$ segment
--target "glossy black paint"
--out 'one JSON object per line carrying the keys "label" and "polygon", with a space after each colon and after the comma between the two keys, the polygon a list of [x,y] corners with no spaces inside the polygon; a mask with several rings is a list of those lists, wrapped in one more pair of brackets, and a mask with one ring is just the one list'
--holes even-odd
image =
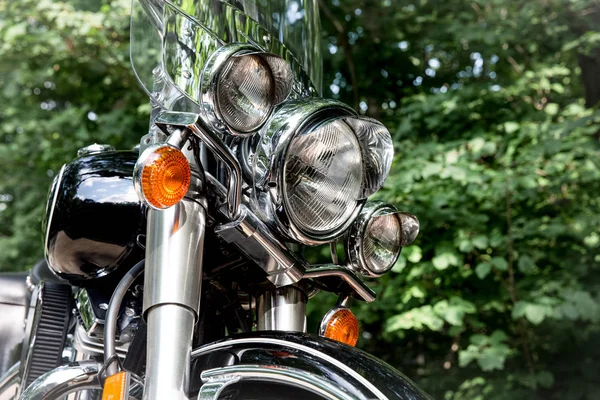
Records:
{"label": "glossy black paint", "polygon": [[137,245],[138,235],[145,233],[145,213],[133,186],[132,176],[138,153],[133,151],[110,151],[80,157],[65,165],[53,184],[49,196],[45,220],[46,242],[46,256],[50,267],[56,275],[75,284],[106,275],[120,266],[130,266],[141,259],[142,254]]}
{"label": "glossy black paint", "polygon": [[[367,353],[355,348],[318,336],[300,333],[284,332],[254,332],[250,334],[238,335],[223,341],[217,347],[199,355],[192,360],[192,380],[190,396],[196,396],[201,384],[200,375],[203,370],[232,365],[249,365],[282,366],[300,369],[313,375],[326,379],[353,397],[371,399],[378,397],[364,384],[364,380],[371,383],[385,396],[389,399],[416,400],[432,398],[422,391],[409,379],[391,366]],[[365,379],[361,382],[346,369],[334,364],[314,351],[332,357]],[[285,340],[288,344],[279,344],[269,343],[269,339]],[[236,343],[234,339],[255,339],[250,343]],[[308,352],[307,347],[313,350]]]}

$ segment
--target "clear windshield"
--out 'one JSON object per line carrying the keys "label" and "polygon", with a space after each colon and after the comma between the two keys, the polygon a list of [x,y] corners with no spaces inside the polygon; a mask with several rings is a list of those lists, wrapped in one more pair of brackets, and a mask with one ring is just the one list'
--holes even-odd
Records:
{"label": "clear windshield", "polygon": [[266,29],[290,50],[301,63],[320,93],[322,80],[322,64],[320,42],[321,31],[317,0],[233,0],[227,2],[239,8]]}
{"label": "clear windshield", "polygon": [[[163,104],[171,96],[173,101],[177,96],[169,94],[169,82],[175,83],[175,87],[185,95],[184,104],[178,104],[177,108],[181,110],[194,108],[193,102],[198,100],[198,80],[205,62],[216,49],[226,44],[235,42],[250,43],[284,58],[295,68],[309,78],[314,89],[320,92],[322,77],[322,66],[320,46],[320,27],[317,0],[169,0],[133,0],[131,26],[131,58],[132,66],[141,84],[156,102]],[[168,108],[174,108],[171,103]]]}

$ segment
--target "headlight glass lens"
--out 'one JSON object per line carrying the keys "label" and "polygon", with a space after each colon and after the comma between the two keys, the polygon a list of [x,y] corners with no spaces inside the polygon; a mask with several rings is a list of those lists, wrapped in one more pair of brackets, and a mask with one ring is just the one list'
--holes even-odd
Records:
{"label": "headlight glass lens", "polygon": [[369,222],[366,229],[363,241],[363,257],[368,266],[371,271],[377,274],[383,274],[392,267],[401,251],[401,225],[399,220],[395,214],[386,214],[388,215],[374,216]]}
{"label": "headlight glass lens", "polygon": [[217,83],[217,96],[218,106],[221,116],[232,129],[241,132],[249,132],[258,129],[268,117],[273,105],[274,82],[270,67],[264,59],[257,55],[244,55],[231,57],[224,66]]}
{"label": "headlight glass lens", "polygon": [[343,225],[355,211],[357,199],[360,193],[362,178],[362,163],[361,152],[357,138],[347,124],[340,120],[334,120],[299,135],[291,140],[284,162],[284,184],[283,193],[287,212],[293,223],[304,231],[316,234],[321,234],[333,231]]}

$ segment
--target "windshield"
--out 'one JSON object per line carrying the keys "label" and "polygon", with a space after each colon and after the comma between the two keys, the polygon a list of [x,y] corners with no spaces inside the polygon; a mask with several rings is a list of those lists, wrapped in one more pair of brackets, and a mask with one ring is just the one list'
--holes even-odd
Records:
{"label": "windshield", "polygon": [[320,93],[322,80],[322,64],[320,44],[320,24],[317,0],[232,0],[227,2],[242,10],[266,29],[290,50],[301,63]]}
{"label": "windshield", "polygon": [[[131,26],[131,63],[139,81],[153,99],[167,108],[191,112],[199,97],[198,84],[205,62],[215,50],[224,45],[235,42],[250,43],[263,50],[283,57],[299,75],[307,76],[312,83],[301,83],[300,92],[321,92],[322,66],[320,46],[320,27],[317,0],[172,0],[166,2],[162,0],[133,0]],[[174,83],[178,91],[184,94],[186,99],[175,107],[172,103],[177,96],[172,93],[170,82]]]}

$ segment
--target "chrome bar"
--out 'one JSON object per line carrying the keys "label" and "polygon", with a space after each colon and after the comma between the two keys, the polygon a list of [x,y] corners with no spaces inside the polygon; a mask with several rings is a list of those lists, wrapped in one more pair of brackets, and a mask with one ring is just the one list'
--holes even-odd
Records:
{"label": "chrome bar", "polygon": [[144,303],[143,308],[147,323],[147,356],[146,383],[143,400],[180,400],[187,399],[187,379],[191,349],[193,329],[199,309],[202,274],[202,258],[206,216],[205,201],[200,190],[196,190],[194,201],[187,198],[167,210],[148,210],[145,281],[144,286]]}
{"label": "chrome bar", "polygon": [[259,296],[257,302],[258,314],[257,316],[258,324],[257,330],[266,330],[289,331],[306,332],[306,305],[308,298],[304,291],[295,286],[287,286],[268,291]]}
{"label": "chrome bar", "polygon": [[333,265],[323,265],[307,269],[304,274],[304,278],[315,278],[335,276],[344,280],[357,294],[362,299],[367,302],[371,302],[375,300],[375,292],[370,288],[359,278],[356,275],[349,267],[344,267]]}
{"label": "chrome bar", "polygon": [[306,263],[287,248],[280,240],[275,237],[262,221],[257,218],[245,205],[241,205],[238,219],[220,225],[215,228],[215,233],[227,242],[235,244],[239,250],[264,270],[267,275],[267,279],[277,287],[292,285],[302,279]]}
{"label": "chrome bar", "polygon": [[179,112],[169,112],[167,111],[160,114],[156,119],[154,123],[164,132],[169,134],[168,127],[173,127],[186,128],[199,137],[203,144],[221,160],[228,170],[229,173],[227,199],[228,215],[231,219],[236,219],[239,217],[240,209],[239,207],[242,201],[242,172],[240,164],[236,157],[218,135],[198,114]]}
{"label": "chrome bar", "polygon": [[0,400],[12,400],[16,398],[17,392],[19,388],[21,379],[19,374],[20,366],[20,362],[17,362],[7,371],[0,377]]}
{"label": "chrome bar", "polygon": [[59,367],[46,373],[34,381],[20,396],[20,400],[55,400],[72,392],[82,390],[89,390],[94,389],[99,390],[102,388],[98,377],[98,373],[103,365],[95,361],[83,361],[78,363],[73,363]]}
{"label": "chrome bar", "polygon": [[199,118],[196,124],[189,126],[192,132],[198,136],[206,146],[210,150],[223,162],[229,172],[228,187],[228,195],[227,193],[229,217],[235,220],[239,215],[239,208],[242,198],[242,171],[239,162],[229,149],[217,135],[208,127],[204,124],[200,125],[203,121]]}

